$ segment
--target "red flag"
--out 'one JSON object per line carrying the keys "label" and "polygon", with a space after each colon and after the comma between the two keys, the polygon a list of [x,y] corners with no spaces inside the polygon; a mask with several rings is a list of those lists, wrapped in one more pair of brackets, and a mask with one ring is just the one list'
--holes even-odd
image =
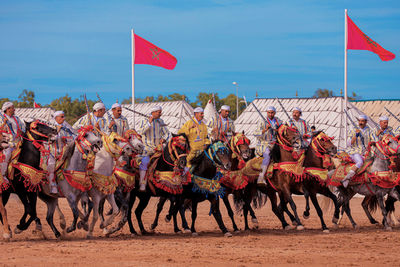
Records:
{"label": "red flag", "polygon": [[360,50],[368,50],[377,54],[383,61],[387,61],[395,59],[395,54],[388,51],[383,48],[377,43],[370,38],[359,29],[354,22],[350,19],[347,14],[347,22],[348,38],[347,49]]}
{"label": "red flag", "polygon": [[34,108],[41,108],[41,105],[37,103],[34,101]]}
{"label": "red flag", "polygon": [[161,67],[168,69],[174,69],[177,63],[177,59],[166,51],[158,47],[137,35],[135,33],[134,37],[135,47],[135,64],[144,64],[153,65]]}

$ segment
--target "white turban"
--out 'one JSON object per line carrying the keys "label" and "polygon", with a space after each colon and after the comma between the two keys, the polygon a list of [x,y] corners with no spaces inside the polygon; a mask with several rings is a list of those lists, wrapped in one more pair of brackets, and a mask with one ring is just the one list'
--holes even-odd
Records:
{"label": "white turban", "polygon": [[384,115],[380,117],[379,120],[380,121],[387,121],[390,119],[386,116]]}
{"label": "white turban", "polygon": [[2,107],[2,109],[4,112],[10,107],[14,106],[12,102],[5,102]]}
{"label": "white turban", "polygon": [[204,109],[200,107],[196,107],[194,110],[194,113],[199,113],[204,112]]}
{"label": "white turban", "polygon": [[105,105],[103,103],[100,102],[96,103],[93,107],[93,111],[97,111],[104,108],[105,110]]}
{"label": "white turban", "polygon": [[362,114],[361,113],[358,117],[358,120],[368,120],[368,117],[366,115]]}
{"label": "white turban", "polygon": [[223,110],[230,111],[230,106],[227,105],[223,105],[220,109],[220,111]]}
{"label": "white turban", "polygon": [[302,113],[302,110],[298,107],[296,107],[292,110],[295,111],[300,111],[298,112]]}
{"label": "white turban", "polygon": [[56,117],[61,115],[65,115],[66,114],[62,111],[56,111],[55,113],[54,111],[53,117],[56,118]]}
{"label": "white turban", "polygon": [[162,111],[162,107],[157,105],[155,106],[153,106],[150,111],[150,113],[152,113],[158,111]]}
{"label": "white turban", "polygon": [[121,107],[121,104],[117,103],[114,103],[111,108],[113,109],[116,108]]}
{"label": "white turban", "polygon": [[266,110],[269,111],[277,112],[276,111],[276,110],[274,106],[268,106]]}

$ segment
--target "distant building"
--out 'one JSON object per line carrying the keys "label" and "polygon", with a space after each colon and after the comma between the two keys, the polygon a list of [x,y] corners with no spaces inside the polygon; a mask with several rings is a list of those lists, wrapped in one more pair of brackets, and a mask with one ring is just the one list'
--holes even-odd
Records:
{"label": "distant building", "polygon": [[352,101],[351,103],[359,109],[363,111],[366,115],[370,117],[378,123],[380,116],[385,115],[389,117],[389,125],[395,129],[400,126],[400,122],[389,114],[385,109],[385,107],[391,111],[395,115],[400,119],[400,100],[399,99],[395,100],[362,100]]}
{"label": "distant building", "polygon": [[38,119],[40,119],[44,121],[50,121],[55,110],[53,108],[47,107],[43,107],[39,108],[15,108],[15,113],[19,118],[23,120],[27,120],[31,118]]}

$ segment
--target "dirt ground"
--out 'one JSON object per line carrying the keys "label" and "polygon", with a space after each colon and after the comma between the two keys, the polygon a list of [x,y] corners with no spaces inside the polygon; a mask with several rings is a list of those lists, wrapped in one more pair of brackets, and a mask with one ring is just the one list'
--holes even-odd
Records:
{"label": "dirt ground", "polygon": [[[333,229],[331,221],[333,211],[326,211],[325,219],[331,232],[327,234],[321,231],[318,217],[312,207],[310,219],[303,220],[306,230],[302,231],[293,230],[285,231],[281,229],[280,222],[273,214],[269,204],[256,211],[259,222],[259,230],[243,231],[230,238],[224,237],[218,229],[213,217],[209,217],[209,204],[204,202],[199,205],[197,228],[200,236],[194,237],[189,234],[174,234],[172,224],[164,222],[165,210],[161,215],[156,234],[151,236],[131,236],[127,224],[122,231],[108,238],[104,237],[97,224],[94,238],[87,241],[83,229],[64,236],[60,242],[56,240],[45,219],[46,208],[43,202],[38,201],[38,212],[43,225],[44,236],[33,233],[34,224],[26,231],[18,235],[14,234],[11,242],[0,241],[0,266],[49,266],[53,265],[120,266],[203,266],[207,265],[226,266],[284,265],[317,265],[336,266],[341,265],[364,266],[374,265],[387,266],[399,266],[400,232],[397,227],[391,232],[384,231],[381,226],[371,226],[360,205],[361,199],[352,199],[351,205],[354,218],[361,227],[359,231],[353,230],[347,217],[343,219],[338,229]],[[22,214],[23,208],[17,197],[13,197],[7,206],[11,227],[14,228]],[[143,216],[146,228],[152,222],[158,198],[153,198]],[[60,199],[60,206],[67,218],[67,224],[71,223],[72,214],[65,199]],[[303,197],[294,197],[301,215],[305,205]],[[226,213],[225,207],[221,207],[225,224],[232,230],[231,223]],[[243,229],[243,217],[236,214],[236,221],[239,227]],[[382,216],[378,211],[374,216],[380,221]],[[190,218],[189,210],[186,217]],[[59,221],[55,218],[57,227]],[[136,219],[134,222],[137,230]]]}

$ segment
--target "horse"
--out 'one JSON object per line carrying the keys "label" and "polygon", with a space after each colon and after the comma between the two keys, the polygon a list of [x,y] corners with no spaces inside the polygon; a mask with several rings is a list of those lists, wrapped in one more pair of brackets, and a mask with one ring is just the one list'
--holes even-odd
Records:
{"label": "horse", "polygon": [[[137,235],[137,233],[133,226],[131,217],[132,207],[137,196],[140,200],[138,205],[135,210],[136,217],[142,235],[151,234],[143,227],[142,215],[143,211],[147,206],[151,197],[153,196],[160,197],[165,197],[171,200],[172,204],[172,211],[174,226],[174,232],[177,233],[182,232],[177,225],[176,215],[179,209],[182,205],[182,193],[174,194],[159,188],[151,181],[152,179],[147,180],[146,192],[140,192],[138,189],[138,181],[136,181],[135,189],[132,190],[130,195],[127,218],[130,231],[132,235]],[[149,166],[155,163],[154,171],[163,172],[172,172],[176,175],[183,174],[187,163],[186,159],[189,148],[189,142],[187,136],[184,134],[175,135],[174,133],[168,143],[157,151],[158,156],[153,156]],[[148,177],[154,173],[150,173],[152,168],[149,168],[147,173]],[[158,161],[154,163],[156,159]]]}
{"label": "horse", "polygon": [[14,228],[14,233],[18,234],[27,229],[34,220],[36,223],[36,231],[41,232],[42,228],[40,220],[37,216],[36,207],[38,191],[40,188],[40,184],[45,178],[45,173],[41,167],[41,153],[47,153],[43,143],[50,141],[55,141],[57,130],[44,123],[34,120],[36,121],[26,122],[26,132],[21,134],[22,140],[21,145],[18,145],[12,157],[15,162],[10,162],[12,169],[9,175],[11,186],[9,190],[2,193],[2,199],[5,206],[11,193],[16,193],[24,206],[24,213],[20,220],[19,224]]}
{"label": "horse", "polygon": [[209,145],[208,145],[204,151],[195,157],[190,162],[192,166],[191,171],[192,176],[194,179],[198,179],[204,183],[210,182],[219,190],[215,192],[208,192],[206,188],[201,188],[192,178],[192,182],[185,186],[183,197],[186,199],[190,199],[192,203],[192,223],[190,228],[192,235],[196,236],[195,223],[197,215],[197,207],[198,203],[207,200],[211,203],[211,208],[210,212],[214,217],[220,229],[225,236],[229,237],[233,235],[228,231],[223,222],[219,207],[219,202],[218,200],[220,195],[227,198],[226,192],[224,192],[226,187],[219,183],[220,176],[221,174],[218,169],[229,171],[231,168],[231,157],[230,152],[226,145],[221,141],[216,141]]}
{"label": "horse", "polygon": [[[383,223],[384,229],[389,231],[392,229],[389,223],[388,214],[384,201],[384,196],[388,195],[396,199],[400,199],[400,195],[396,188],[383,188],[369,181],[365,181],[360,184],[351,184],[346,188],[338,185],[337,190],[339,197],[339,205],[342,205],[354,229],[358,229],[359,228],[352,217],[349,205],[349,202],[356,193],[366,196],[375,196],[383,216]],[[372,175],[377,172],[389,171],[391,166],[391,157],[397,156],[400,152],[400,145],[396,140],[396,139],[389,135],[385,135],[382,139],[369,147],[368,152],[373,162],[369,171]],[[328,175],[332,176],[335,170],[331,170]]]}
{"label": "horse", "polygon": [[[0,173],[0,180],[1,178],[0,185],[0,218],[3,225],[3,238],[6,242],[10,240],[12,236],[12,232],[8,222],[7,213],[7,211],[4,204],[3,203],[2,196],[2,192],[8,189],[9,187],[9,182],[4,179]],[[0,153],[2,153],[2,150],[7,149],[9,146],[9,138],[6,134],[2,133],[1,135],[0,133]]]}

